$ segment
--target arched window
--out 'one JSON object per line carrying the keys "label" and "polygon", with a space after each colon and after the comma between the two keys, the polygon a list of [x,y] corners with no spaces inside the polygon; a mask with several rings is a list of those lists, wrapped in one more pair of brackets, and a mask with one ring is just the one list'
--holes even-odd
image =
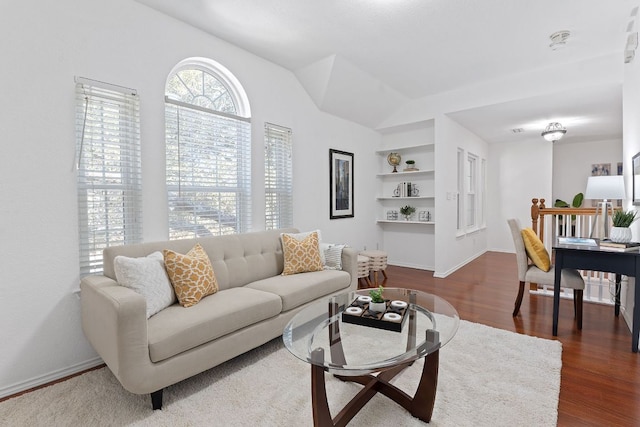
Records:
{"label": "arched window", "polygon": [[250,230],[251,133],[249,104],[242,87],[229,71],[213,61],[200,58],[193,58],[182,62],[175,67],[167,81],[165,95],[166,172],[169,214],[169,236],[173,239],[238,233]]}

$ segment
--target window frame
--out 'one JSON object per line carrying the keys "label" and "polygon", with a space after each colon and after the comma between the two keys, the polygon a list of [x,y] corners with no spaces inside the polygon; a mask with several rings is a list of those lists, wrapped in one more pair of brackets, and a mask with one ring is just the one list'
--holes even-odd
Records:
{"label": "window frame", "polygon": [[[225,68],[211,60],[197,58],[192,60],[186,60],[177,65],[168,76],[165,88],[165,151],[167,188],[169,239],[175,239],[248,232],[251,226],[251,118],[243,116],[250,112],[244,91],[237,80]],[[207,74],[227,90],[235,108],[235,112],[219,111],[181,100],[174,94],[168,92],[171,79],[177,74],[189,70],[200,72]],[[202,84],[202,96],[214,95],[205,93],[206,85]]]}
{"label": "window frame", "polygon": [[293,227],[293,150],[292,129],[266,122],[264,139],[265,147],[265,180],[264,184],[265,190],[265,229],[267,230]]}
{"label": "window frame", "polygon": [[109,246],[138,243],[142,241],[142,188],[141,169],[139,99],[136,90],[80,77],[76,77],[76,161],[79,243],[79,263],[80,277],[103,273],[102,251]]}

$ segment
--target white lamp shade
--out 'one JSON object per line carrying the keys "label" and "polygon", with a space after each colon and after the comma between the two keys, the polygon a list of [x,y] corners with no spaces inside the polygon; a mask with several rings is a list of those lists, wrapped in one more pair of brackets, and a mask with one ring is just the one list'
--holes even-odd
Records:
{"label": "white lamp shade", "polygon": [[585,194],[585,199],[604,199],[609,200],[622,199],[626,199],[624,177],[620,174],[615,176],[592,176],[588,178]]}

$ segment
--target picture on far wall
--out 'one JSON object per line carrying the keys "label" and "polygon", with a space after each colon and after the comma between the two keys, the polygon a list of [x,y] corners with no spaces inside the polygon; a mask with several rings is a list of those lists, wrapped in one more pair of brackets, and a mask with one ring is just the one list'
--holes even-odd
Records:
{"label": "picture on far wall", "polygon": [[354,217],[354,154],[330,148],[330,219]]}
{"label": "picture on far wall", "polygon": [[[611,170],[611,163],[595,163],[591,165],[591,176],[613,175],[612,172],[616,175],[622,175],[622,162],[618,162],[616,165],[616,170],[614,171]],[[591,200],[591,207],[597,207],[600,200]],[[615,205],[619,207],[622,206],[622,200],[616,200]],[[613,199],[611,202],[613,203]]]}
{"label": "picture on far wall", "polygon": [[611,164],[609,163],[599,163],[597,164],[592,164],[592,171],[591,175],[594,176],[600,176],[607,175],[607,176],[611,174]]}
{"label": "picture on far wall", "polygon": [[[618,162],[617,165],[617,175],[623,175],[623,164],[622,162]],[[618,200],[617,201],[617,207],[622,207],[622,202],[624,201],[620,199]]]}

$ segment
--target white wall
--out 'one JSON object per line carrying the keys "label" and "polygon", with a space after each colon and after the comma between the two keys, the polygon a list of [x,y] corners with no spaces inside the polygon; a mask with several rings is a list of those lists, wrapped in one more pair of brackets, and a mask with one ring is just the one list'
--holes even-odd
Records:
{"label": "white wall", "polygon": [[[474,134],[445,115],[437,115],[436,120],[436,204],[438,217],[436,221],[435,245],[436,251],[434,277],[444,277],[486,251],[487,245],[487,231],[485,227],[478,228],[474,231],[461,235],[457,235],[457,203],[455,198],[447,198],[447,193],[457,193],[457,158],[458,148],[464,149],[465,155],[472,154],[478,156],[478,170],[480,169],[481,159],[489,159],[489,147],[487,143]],[[489,189],[493,188],[488,184]]]}
{"label": "white wall", "polygon": [[530,211],[532,198],[541,198],[550,199],[552,192],[552,145],[537,137],[520,142],[512,143],[491,144],[489,162],[491,166],[488,173],[489,201],[488,199],[489,210],[487,226],[490,231],[488,242],[488,246],[492,251],[515,252],[513,240],[507,224],[507,219],[516,218],[520,220],[522,227],[531,226],[531,216]]}
{"label": "white wall", "polygon": [[[0,24],[3,32],[0,55],[3,59],[1,111],[2,151],[0,158],[0,251],[2,278],[0,284],[0,343],[0,397],[74,371],[96,362],[96,356],[80,330],[79,298],[72,292],[78,288],[78,247],[75,176],[72,170],[75,141],[74,116],[74,75],[87,77],[137,89],[141,100],[141,130],[143,173],[144,239],[157,241],[167,237],[167,216],[164,177],[164,113],[163,96],[166,77],[174,65],[187,57],[200,56],[214,59],[229,69],[242,82],[251,103],[253,128],[254,180],[254,228],[262,229],[263,183],[263,125],[266,120],[294,129],[294,222],[301,229],[321,228],[326,241],[340,241],[359,247],[376,245],[372,174],[376,166],[373,148],[380,144],[379,133],[318,111],[291,72],[129,0],[63,0],[56,2],[18,0],[3,2]],[[328,220],[328,152],[331,147],[355,153],[355,219]]]}
{"label": "white wall", "polygon": [[[634,61],[624,66],[623,103],[623,155],[625,182],[627,189],[627,194],[631,195],[632,182],[631,167],[631,160],[633,156],[640,152],[640,110],[640,58],[636,58]],[[633,328],[632,315],[634,307],[634,295],[636,278],[630,277],[628,282],[629,286],[625,289],[623,287],[621,295],[622,312],[625,319],[630,328]],[[637,241],[640,240],[640,221],[636,221],[632,226],[633,240]],[[630,196],[625,203],[625,209],[633,209],[638,210],[639,206],[632,206],[632,200]],[[640,1],[634,0],[633,6],[640,6]]]}
{"label": "white wall", "polygon": [[[617,163],[622,161],[622,139],[574,143],[559,143],[553,144],[553,180],[552,199],[546,201],[546,206],[552,207],[556,199],[564,200],[571,205],[574,196],[579,193],[585,193],[588,176],[592,176],[591,169],[593,164],[600,163],[609,163],[611,167],[611,175],[617,175]],[[591,200],[585,200],[582,207],[591,207]],[[624,168],[630,168],[631,161],[622,163]],[[631,194],[630,187],[627,187],[627,195]]]}

